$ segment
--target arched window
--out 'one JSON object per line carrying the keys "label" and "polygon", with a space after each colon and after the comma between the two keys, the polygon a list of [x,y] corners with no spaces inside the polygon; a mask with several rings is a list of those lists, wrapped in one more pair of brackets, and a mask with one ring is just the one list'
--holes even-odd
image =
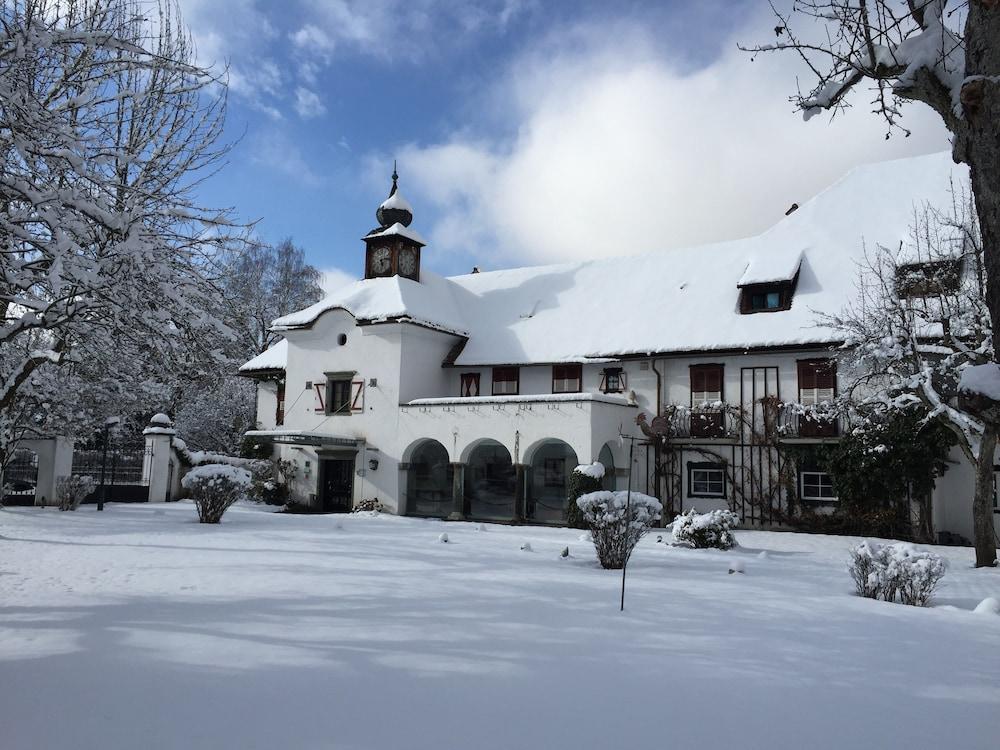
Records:
{"label": "arched window", "polygon": [[552,439],[546,441],[535,450],[531,460],[526,507],[526,514],[529,519],[545,523],[561,523],[565,521],[567,509],[567,485],[569,476],[578,463],[576,454],[571,447],[561,440]]}
{"label": "arched window", "polygon": [[413,451],[407,472],[407,514],[412,515],[435,517],[445,517],[452,512],[453,471],[447,451],[441,443],[433,440],[425,440]]}
{"label": "arched window", "polygon": [[510,520],[514,517],[515,473],[509,451],[497,441],[484,441],[472,450],[467,463],[464,480],[467,513],[471,518],[505,520]]}

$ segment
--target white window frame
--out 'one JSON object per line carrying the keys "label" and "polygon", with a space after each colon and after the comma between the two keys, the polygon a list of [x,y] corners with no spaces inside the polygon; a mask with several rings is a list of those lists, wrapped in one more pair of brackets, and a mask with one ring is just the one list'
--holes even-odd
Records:
{"label": "white window frame", "polygon": [[[825,476],[831,492],[834,492],[832,478],[828,472],[816,470],[801,470],[799,473],[799,495],[801,500],[824,502],[836,502],[840,499],[836,496],[806,495],[806,476],[808,475],[820,478]],[[815,482],[810,482],[818,487],[822,488],[824,482],[820,479]]]}
{"label": "white window frame", "polygon": [[[692,467],[689,470],[689,484],[688,493],[689,497],[710,498],[726,498],[726,481],[725,470],[721,467]],[[718,492],[710,489],[702,491],[696,489],[696,475],[699,473],[710,474],[718,474],[719,478],[718,483],[721,483],[721,488]],[[706,484],[710,485],[715,481],[711,479],[705,479]]]}
{"label": "white window frame", "polygon": [[808,389],[800,389],[799,393],[800,397],[800,404],[804,406],[817,406],[824,403],[832,403],[835,398],[835,388],[810,388]]}
{"label": "white window frame", "polygon": [[692,408],[699,408],[710,407],[722,402],[722,395],[721,391],[693,391],[691,394]]}

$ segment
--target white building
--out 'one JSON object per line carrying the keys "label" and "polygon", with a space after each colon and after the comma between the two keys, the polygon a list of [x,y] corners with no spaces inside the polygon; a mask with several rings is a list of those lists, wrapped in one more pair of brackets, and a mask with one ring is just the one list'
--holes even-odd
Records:
{"label": "white building", "polygon": [[[966,170],[939,154],[858,168],[757,237],[705,246],[604,260],[441,277],[420,268],[426,244],[410,226],[414,213],[395,187],[377,212],[379,227],[366,235],[365,277],[308,308],[273,322],[286,339],[242,367],[241,374],[258,379],[258,436],[298,466],[293,488],[295,498],[326,510],[348,510],[363,498],[375,498],[398,514],[555,522],[564,519],[566,474],[579,463],[599,460],[609,468],[605,483],[624,488],[629,476],[627,435],[636,437],[631,486],[662,498],[672,511],[733,505],[749,525],[774,522],[767,503],[751,502],[753,493],[781,492],[775,478],[784,459],[780,447],[759,445],[765,421],[779,420],[781,443],[815,444],[837,439],[838,425],[803,421],[784,405],[765,415],[766,398],[783,404],[819,402],[836,392],[835,334],[816,325],[816,311],[838,312],[853,295],[864,244],[896,247],[907,236],[916,206],[925,202],[943,206],[950,200],[949,180],[967,180]],[[972,470],[962,462],[940,480],[935,505],[935,529],[971,537]],[[837,503],[827,474],[799,465],[794,493],[799,501],[824,508]],[[636,419],[672,413],[675,436],[668,452],[645,440]],[[744,406],[746,420],[734,420],[708,405],[719,402]],[[738,467],[743,487],[734,487],[730,467]]]}

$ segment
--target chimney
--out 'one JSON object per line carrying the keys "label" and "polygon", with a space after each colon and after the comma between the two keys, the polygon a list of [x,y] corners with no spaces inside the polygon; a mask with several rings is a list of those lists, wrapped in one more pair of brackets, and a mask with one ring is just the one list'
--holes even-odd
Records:
{"label": "chimney", "polygon": [[785,213],[785,217],[791,214],[796,211],[799,207],[798,203],[793,203],[790,207]]}
{"label": "chimney", "polygon": [[471,272],[472,274],[476,274],[480,273],[480,269],[478,266],[474,266]]}

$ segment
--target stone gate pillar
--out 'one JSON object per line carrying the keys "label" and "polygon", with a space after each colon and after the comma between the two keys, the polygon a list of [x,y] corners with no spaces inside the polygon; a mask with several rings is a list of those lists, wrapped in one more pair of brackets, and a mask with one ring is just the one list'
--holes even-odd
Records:
{"label": "stone gate pillar", "polygon": [[38,506],[47,505],[59,505],[56,496],[56,489],[58,478],[71,475],[72,471],[73,451],[73,440],[63,437],[52,438],[29,441],[25,441],[25,447],[29,446],[35,451],[37,458],[36,490],[34,504]]}
{"label": "stone gate pillar", "polygon": [[149,491],[148,502],[164,502],[168,499],[170,491],[170,465],[173,448],[173,439],[176,433],[168,416],[161,413],[153,416],[144,431],[146,453],[144,457],[143,474],[143,481],[148,484]]}

